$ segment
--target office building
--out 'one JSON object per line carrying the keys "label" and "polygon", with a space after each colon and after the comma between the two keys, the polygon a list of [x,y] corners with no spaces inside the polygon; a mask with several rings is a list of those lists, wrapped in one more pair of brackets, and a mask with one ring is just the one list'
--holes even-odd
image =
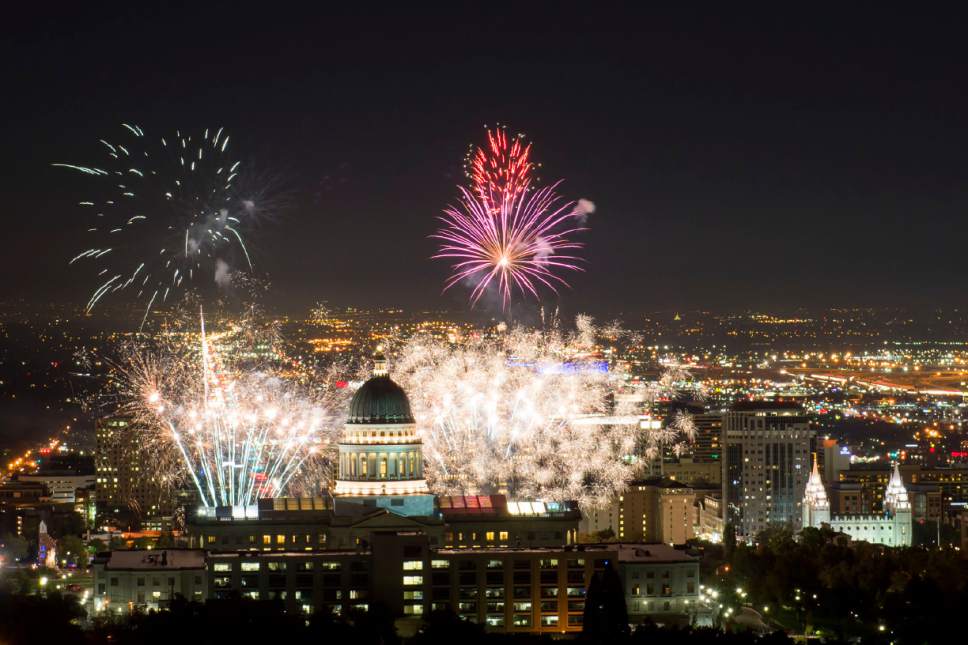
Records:
{"label": "office building", "polygon": [[57,504],[76,504],[78,497],[78,490],[94,488],[96,477],[93,472],[82,474],[71,471],[61,471],[43,470],[35,474],[21,474],[17,476],[18,480],[24,482],[36,482],[45,486],[49,494],[49,502]]}
{"label": "office building", "polygon": [[125,525],[138,524],[146,518],[172,514],[174,507],[172,496],[163,494],[162,488],[145,465],[137,428],[133,425],[130,417],[114,416],[101,419],[96,424],[95,484],[99,519],[106,521],[117,521]]}
{"label": "office building", "polygon": [[242,597],[282,601],[288,611],[308,614],[323,610],[339,615],[354,610],[366,610],[377,602],[398,616],[417,618],[435,610],[450,609],[466,620],[479,623],[489,630],[506,632],[571,633],[581,631],[587,587],[592,575],[611,563],[622,578],[631,623],[648,617],[658,622],[687,622],[698,601],[699,559],[661,544],[605,544],[542,548],[433,549],[422,535],[391,532],[375,534],[368,548],[307,553],[211,553],[208,559],[208,584],[212,598]]}
{"label": "office building", "polygon": [[734,526],[737,536],[748,541],[754,539],[757,533],[769,527],[786,525],[798,531],[802,520],[801,503],[809,474],[811,442],[814,434],[800,405],[778,402],[753,401],[738,404],[723,416],[724,449],[723,476],[723,497],[726,523]]}
{"label": "office building", "polygon": [[580,531],[588,539],[609,530],[616,539],[623,541],[675,544],[683,544],[694,537],[697,520],[696,495],[692,488],[670,479],[654,478],[631,483],[624,493],[603,508],[585,510]]}
{"label": "office building", "polygon": [[722,459],[722,437],[724,413],[718,411],[708,412],[703,411],[692,415],[696,430],[695,442],[691,450],[693,461],[697,463],[709,463],[720,464]]}

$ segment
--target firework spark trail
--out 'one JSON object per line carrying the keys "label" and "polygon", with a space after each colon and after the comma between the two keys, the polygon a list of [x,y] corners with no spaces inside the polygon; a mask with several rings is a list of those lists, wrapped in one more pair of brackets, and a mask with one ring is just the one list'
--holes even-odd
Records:
{"label": "firework spark trail", "polygon": [[446,290],[466,280],[474,282],[470,298],[475,305],[491,284],[496,284],[506,310],[515,291],[538,298],[538,287],[542,285],[556,292],[558,286],[567,286],[566,280],[557,274],[559,270],[581,270],[581,258],[570,251],[583,247],[581,243],[572,241],[568,236],[586,229],[575,224],[574,203],[561,201],[556,184],[505,199],[494,213],[486,203],[465,188],[460,187],[461,197],[458,205],[448,207],[440,217],[443,227],[433,237],[443,241],[434,259],[452,259],[453,273],[444,286]]}
{"label": "firework spark trail", "polygon": [[532,180],[531,175],[534,165],[530,160],[531,144],[524,144],[521,136],[508,138],[505,128],[499,127],[493,130],[487,129],[488,142],[486,146],[477,148],[467,161],[468,175],[472,182],[472,189],[488,210],[494,212],[503,202],[515,199],[528,190]]}
{"label": "firework spark trail", "polygon": [[199,136],[177,132],[172,140],[150,137],[137,125],[122,124],[123,130],[117,141],[100,140],[106,155],[105,164],[89,165],[62,163],[52,164],[90,177],[100,197],[80,201],[79,206],[94,214],[94,221],[87,233],[101,241],[75,256],[69,264],[73,265],[82,261],[96,261],[114,276],[96,288],[87,303],[89,313],[105,296],[127,289],[137,290],[136,299],[146,304],[143,324],[153,306],[164,302],[188,280],[208,271],[217,259],[238,247],[250,271],[252,262],[241,230],[256,213],[251,199],[242,199],[238,185],[240,162],[232,160],[227,152],[229,139],[222,130],[206,130]]}
{"label": "firework spark trail", "polygon": [[126,402],[144,436],[145,451],[167,456],[158,460],[158,468],[170,470],[163,477],[170,480],[190,479],[203,506],[249,506],[261,497],[274,497],[295,489],[309,464],[331,448],[335,431],[343,421],[344,409],[328,410],[313,393],[265,368],[245,368],[232,364],[231,354],[239,352],[238,344],[246,332],[211,334],[203,327],[195,350],[166,347],[160,351],[133,350],[123,364],[120,382]]}
{"label": "firework spark trail", "polygon": [[[639,429],[638,417],[649,402],[627,397],[626,374],[620,370],[604,371],[592,352],[597,329],[587,317],[580,317],[576,333],[565,333],[557,328],[541,331],[514,328],[498,337],[472,339],[456,347],[428,336],[416,336],[402,343],[393,362],[392,375],[409,394],[423,442],[428,483],[437,494],[460,494],[505,491],[511,494],[542,499],[577,500],[585,506],[596,507],[623,491],[647,459],[652,459],[665,447],[673,448],[687,439],[688,419],[684,416],[678,426],[656,431]],[[601,417],[632,417],[633,423],[602,422]]]}

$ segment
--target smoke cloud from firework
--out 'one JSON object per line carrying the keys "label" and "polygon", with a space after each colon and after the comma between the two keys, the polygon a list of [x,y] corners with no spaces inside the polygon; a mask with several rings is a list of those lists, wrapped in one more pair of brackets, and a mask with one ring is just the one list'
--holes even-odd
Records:
{"label": "smoke cloud from firework", "polygon": [[91,193],[78,203],[89,217],[85,243],[69,263],[74,266],[90,263],[97,284],[86,304],[88,312],[107,296],[123,291],[134,293],[135,299],[143,305],[145,320],[152,307],[171,301],[175,295],[197,277],[209,278],[217,272],[216,262],[248,270],[253,266],[244,238],[245,230],[260,209],[254,197],[265,197],[260,190],[255,196],[240,186],[241,163],[230,156],[229,135],[222,129],[207,129],[199,133],[174,132],[174,136],[148,136],[140,126],[125,124],[119,134],[100,141],[103,157],[90,164],[56,163],[52,165],[83,174],[91,180]]}

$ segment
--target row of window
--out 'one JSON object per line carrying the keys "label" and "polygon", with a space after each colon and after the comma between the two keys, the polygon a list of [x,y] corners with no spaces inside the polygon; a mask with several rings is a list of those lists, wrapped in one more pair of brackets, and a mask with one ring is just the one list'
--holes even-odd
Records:
{"label": "row of window", "polygon": [[[662,584],[658,595],[665,596],[674,596],[672,586],[668,584]],[[648,596],[656,596],[654,584],[646,584],[645,595]],[[636,584],[631,587],[631,595],[637,597],[642,595],[640,585]],[[689,581],[686,585],[686,594],[695,594],[695,584]]]}
{"label": "row of window", "polygon": [[[283,561],[270,561],[266,562],[252,561],[241,561],[240,566],[241,572],[257,572],[262,570],[264,564],[267,571],[276,572],[282,572],[287,571],[289,562]],[[308,560],[294,563],[293,569],[299,571],[311,571],[317,568],[323,571],[340,571],[342,564],[338,561],[322,561],[318,562],[311,560]],[[215,572],[229,572],[233,570],[234,562],[214,562],[211,569]]]}
{"label": "row of window", "polygon": [[[300,546],[314,544],[313,535],[307,534],[265,534],[259,535],[251,534],[247,536],[236,535],[232,536],[236,545],[241,545],[245,540],[251,547],[260,544],[265,547],[284,547],[290,545]],[[225,545],[230,544],[230,536],[199,535],[199,546],[220,544]],[[323,546],[327,541],[327,534],[322,532],[317,534],[315,542]]]}
{"label": "row of window", "polygon": [[350,478],[377,478],[384,479],[391,475],[395,477],[413,477],[421,475],[421,467],[420,460],[416,451],[411,451],[406,453],[392,454],[361,453],[358,457],[353,453],[346,453],[341,456],[341,474]]}

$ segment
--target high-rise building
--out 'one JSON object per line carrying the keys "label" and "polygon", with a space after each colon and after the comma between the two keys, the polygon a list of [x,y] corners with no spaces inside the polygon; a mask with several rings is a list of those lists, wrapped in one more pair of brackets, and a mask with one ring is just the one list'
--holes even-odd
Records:
{"label": "high-rise building", "polygon": [[833,482],[838,481],[841,472],[848,470],[850,467],[850,453],[848,447],[840,444],[834,439],[827,438],[818,442],[817,458],[824,481],[829,482]]}
{"label": "high-rise building", "polygon": [[97,508],[99,517],[140,521],[149,517],[169,515],[173,512],[173,499],[171,495],[164,495],[161,487],[143,462],[144,456],[138,444],[141,438],[130,417],[118,415],[100,419],[96,424],[96,452],[95,459]]}
{"label": "high-rise building", "polygon": [[698,413],[691,416],[696,427],[696,434],[693,450],[693,461],[697,463],[720,463],[722,459],[722,442],[723,412],[716,411]]}
{"label": "high-rise building", "polygon": [[734,526],[737,535],[747,540],[753,539],[757,533],[771,526],[785,525],[799,531],[802,521],[801,504],[809,474],[811,441],[814,434],[801,407],[790,403],[755,401],[739,403],[723,417],[724,458],[723,463],[723,497],[726,515],[725,522]]}

